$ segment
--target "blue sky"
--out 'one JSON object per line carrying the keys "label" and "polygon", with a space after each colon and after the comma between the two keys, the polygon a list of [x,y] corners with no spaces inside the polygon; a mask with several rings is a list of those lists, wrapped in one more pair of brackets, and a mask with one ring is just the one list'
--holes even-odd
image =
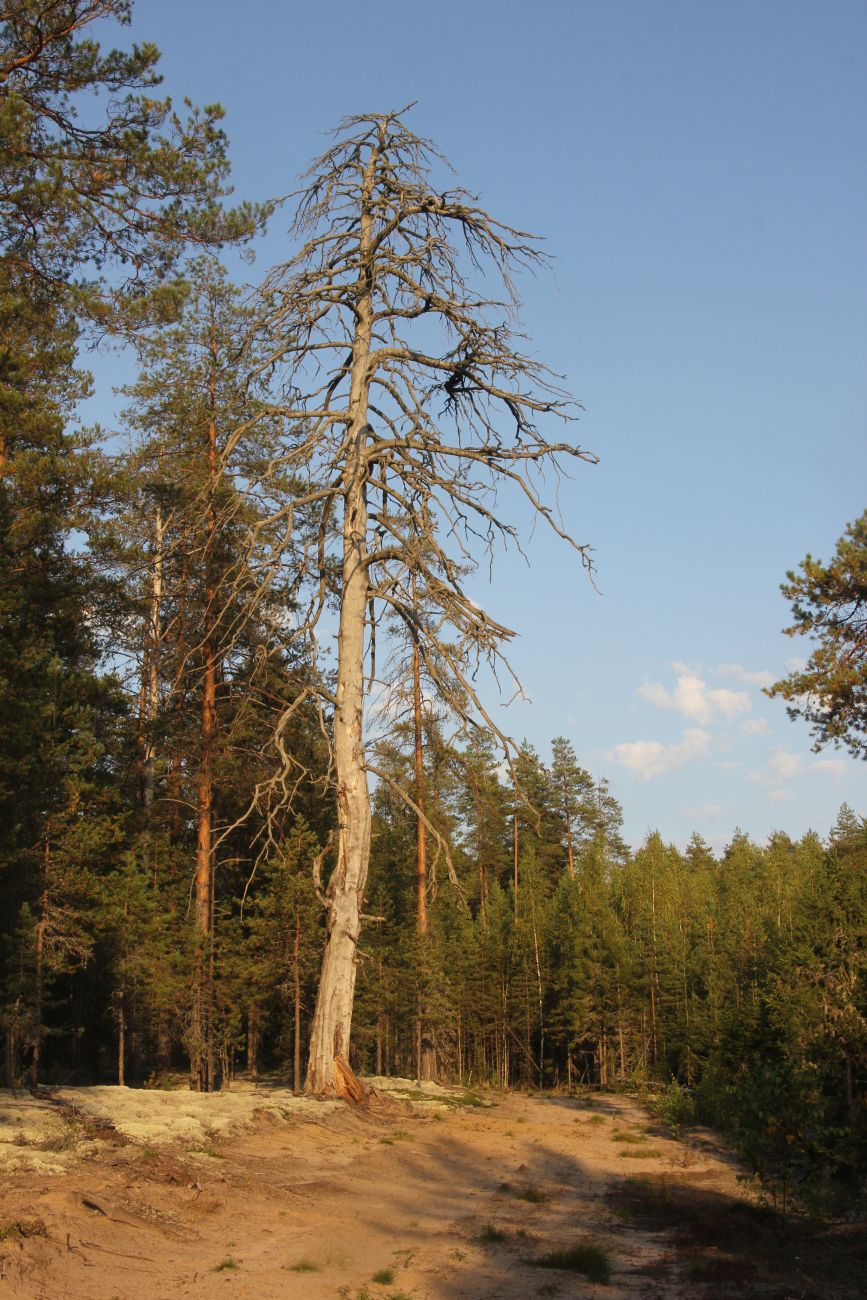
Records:
{"label": "blue sky", "polygon": [[[759,690],[805,648],[779,634],[788,617],[778,584],[808,551],[826,559],[846,524],[867,507],[864,272],[867,6],[859,2],[640,0],[514,3],[283,5],[271,0],[138,0],[133,35],[160,45],[168,92],[226,106],[237,195],[256,199],[288,191],[341,115],[417,102],[411,125],[440,144],[464,183],[500,218],[544,235],[557,273],[523,283],[524,324],[538,354],[560,372],[585,409],[576,434],[602,463],[579,468],[560,496],[569,529],[596,548],[598,596],[563,547],[537,533],[527,556],[503,558],[490,588],[478,577],[474,597],[521,633],[513,658],[533,703],[514,705],[503,723],[544,752],[552,735],[567,734],[591,771],[608,777],[634,843],[653,827],[680,843],[695,829],[719,847],[738,825],[761,839],[774,829],[827,831],[843,799],[867,814],[865,766],[840,753],[811,754],[808,732]],[[292,251],[279,215],[258,255],[254,276]],[[123,364],[102,359],[99,382],[122,377]],[[110,424],[107,400],[96,411]]]}

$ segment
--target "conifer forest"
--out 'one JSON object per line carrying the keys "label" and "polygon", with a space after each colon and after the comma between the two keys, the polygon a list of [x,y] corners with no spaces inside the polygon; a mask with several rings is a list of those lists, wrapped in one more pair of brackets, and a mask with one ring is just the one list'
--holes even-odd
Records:
{"label": "conifer forest", "polygon": [[[828,1211],[859,1203],[867,1178],[867,820],[844,804],[833,826],[758,843],[732,825],[722,849],[695,835],[679,848],[654,832],[630,846],[608,773],[582,766],[580,726],[542,750],[511,735],[509,646],[516,632],[477,604],[473,576],[526,542],[526,519],[556,538],[565,573],[593,586],[593,540],[557,511],[558,477],[587,475],[597,457],[577,439],[577,405],[520,330],[520,280],[548,262],[541,245],[449,176],[435,144],[415,132],[425,112],[386,105],[338,123],[291,198],[253,205],[232,193],[221,109],[171,105],[159,89],[155,46],[102,47],[102,24],[129,18],[129,0],[3,0],[0,41],[0,1031],[5,1088],[75,1083],[157,1088],[178,1075],[199,1093],[267,1075],[311,1095],[352,1095],[370,1075],[565,1094],[597,1089],[662,1095],[671,1117],[713,1125],[766,1184]],[[867,758],[867,519],[840,519],[836,557],[795,567],[783,587],[809,662],[768,689],[816,741]],[[97,345],[133,358],[116,428],[88,427],[79,413],[93,386],[87,359]],[[283,231],[284,260],[266,268],[238,256],[263,229]],[[328,125],[310,124],[311,154]]]}

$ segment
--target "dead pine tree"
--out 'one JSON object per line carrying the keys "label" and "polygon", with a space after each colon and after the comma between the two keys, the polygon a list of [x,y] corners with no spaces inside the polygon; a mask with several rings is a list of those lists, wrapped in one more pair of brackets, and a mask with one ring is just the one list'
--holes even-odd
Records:
{"label": "dead pine tree", "polygon": [[[293,228],[302,246],[292,260],[274,270],[264,286],[288,398],[280,412],[305,432],[286,451],[286,463],[311,486],[292,507],[318,509],[319,543],[309,548],[314,586],[336,571],[339,596],[336,685],[319,688],[330,712],[330,738],[338,823],[336,863],[321,893],[327,916],[327,937],[310,1045],[306,1090],[315,1095],[343,1090],[347,1074],[353,1002],[370,850],[370,777],[393,781],[370,762],[365,750],[365,706],[370,687],[387,688],[376,676],[376,634],[390,616],[402,620],[417,645],[422,668],[438,697],[465,725],[482,726],[510,746],[481,700],[474,673],[482,660],[496,666],[512,633],[481,610],[465,589],[468,570],[499,541],[521,545],[517,529],[500,510],[500,498],[519,496],[589,565],[588,549],[570,536],[546,493],[546,485],[570,460],[596,460],[571,442],[550,442],[540,426],[543,419],[574,416],[575,408],[548,369],[526,352],[516,326],[518,302],[512,274],[545,263],[534,238],[491,217],[465,189],[434,189],[431,174],[448,168],[435,146],[411,132],[403,112],[350,118],[339,126],[334,143],[306,175]],[[444,847],[415,799],[411,782],[395,791],[424,822],[438,849]],[[313,648],[324,599],[311,600],[309,631]],[[425,595],[422,609],[413,600],[413,582]]]}

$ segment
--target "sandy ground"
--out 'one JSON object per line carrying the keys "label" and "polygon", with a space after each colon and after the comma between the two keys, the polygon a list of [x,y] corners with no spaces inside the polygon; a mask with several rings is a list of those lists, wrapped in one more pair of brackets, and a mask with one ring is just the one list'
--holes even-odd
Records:
{"label": "sandy ground", "polygon": [[[646,1188],[658,1197],[676,1191],[738,1209],[747,1194],[737,1179],[738,1167],[709,1134],[695,1133],[687,1144],[664,1134],[635,1102],[616,1096],[582,1099],[489,1095],[481,1107],[462,1095],[432,1087],[422,1098],[408,1083],[365,1109],[293,1098],[286,1090],[249,1085],[210,1097],[101,1087],[0,1095],[0,1295],[51,1300],[154,1300],[216,1296],[320,1300],[445,1300],[529,1297],[688,1297],[730,1294],[699,1279],[709,1257],[718,1264],[726,1252],[672,1246],[671,1224],[640,1213]],[[547,1252],[589,1244],[600,1248],[611,1265],[609,1284],[594,1284],[578,1273],[537,1266]]]}

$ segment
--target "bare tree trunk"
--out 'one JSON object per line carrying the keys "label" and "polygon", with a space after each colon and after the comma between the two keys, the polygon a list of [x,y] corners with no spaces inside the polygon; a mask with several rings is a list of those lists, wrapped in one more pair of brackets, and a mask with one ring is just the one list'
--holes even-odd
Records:
{"label": "bare tree trunk", "polygon": [[44,1013],[44,987],[45,937],[48,924],[50,867],[51,863],[51,822],[50,817],[46,825],[43,847],[43,876],[39,918],[36,928],[35,969],[35,994],[33,1044],[30,1073],[32,1087],[38,1086],[42,1044],[44,1037],[43,1017]]}
{"label": "bare tree trunk", "polygon": [[33,1041],[30,1074],[31,1086],[38,1086],[41,1060],[41,1050],[44,1033],[43,1023],[44,955],[45,919],[44,911],[36,930],[35,995]]}
{"label": "bare tree trunk", "polygon": [[160,626],[163,584],[164,542],[165,526],[160,505],[158,503],[154,523],[151,595],[146,642],[147,648],[145,671],[142,681],[146,682],[145,719],[147,726],[144,745],[142,783],[142,802],[146,812],[153,804],[155,784],[156,750],[154,728],[158,714],[160,664],[159,660]]}
{"label": "bare tree trunk", "polygon": [[301,1092],[301,983],[300,960],[301,920],[300,906],[296,901],[295,922],[293,939],[293,1090],[296,1094]]}
{"label": "bare tree trunk", "polygon": [[4,1073],[6,1087],[10,1089],[16,1087],[18,1058],[20,1017],[21,1013],[20,998],[18,998],[6,1018]]}
{"label": "bare tree trunk", "polygon": [[208,426],[207,457],[208,482],[205,553],[205,583],[201,730],[198,792],[197,840],[194,925],[196,934],[192,1082],[197,1091],[208,1091],[214,1086],[211,1037],[211,1003],[213,968],[213,754],[217,723],[216,700],[217,660],[215,618],[216,588],[213,566],[213,552],[216,530],[216,512],[215,493],[218,469],[215,408],[216,366],[216,337],[212,327],[210,383],[210,416]]}
{"label": "bare tree trunk", "polygon": [[118,1057],[117,1064],[118,1086],[125,1087],[125,1060],[126,1038],[126,1024],[124,1000],[125,990],[122,984],[118,992],[117,1022],[118,1026]]}
{"label": "bare tree trunk", "polygon": [[516,917],[518,909],[519,877],[519,834],[517,800],[517,791],[516,793],[516,801],[513,813],[513,877],[514,911]]}
{"label": "bare tree trunk", "polygon": [[652,1053],[652,1059],[655,1066],[657,1062],[658,1048],[655,985],[654,981],[655,977],[651,974],[650,991],[651,1021],[652,1027],[651,1033]]}
{"label": "bare tree trunk", "polygon": [[[414,637],[412,663],[413,675],[414,724],[415,801],[421,814],[416,819],[416,866],[417,922],[419,934],[424,935],[428,932],[427,900],[427,877],[426,824],[424,818],[426,811],[426,791],[424,766],[419,646],[417,633]],[[413,582],[413,596],[415,604],[416,590],[414,577]]]}
{"label": "bare tree trunk", "polygon": [[[417,1071],[418,1081],[431,1081],[435,1074],[435,1049],[429,1021],[429,1010],[427,1005],[428,961],[427,867],[426,838],[426,787],[424,767],[420,662],[418,635],[415,631],[413,641],[414,763],[415,771],[415,800],[420,813],[416,818],[416,861],[417,925],[420,943],[419,950],[420,961],[419,982]],[[413,606],[417,610],[416,580],[414,575],[412,584]]]}
{"label": "bare tree trunk", "polygon": [[136,790],[138,802],[144,806],[145,769],[147,748],[147,683],[149,648],[149,630],[146,623],[142,638],[142,655],[138,702],[138,725],[135,749]]}
{"label": "bare tree trunk", "polygon": [[342,487],[343,509],[342,538],[342,590],[338,638],[338,671],[333,724],[333,748],[337,790],[339,836],[337,862],[327,889],[327,938],[312,1029],[305,1091],[313,1095],[339,1091],[344,1069],[348,1070],[348,1057],[355,984],[358,936],[369,863],[371,812],[363,743],[364,699],[364,631],[369,592],[368,549],[367,463],[364,456],[368,434],[369,364],[373,324],[373,254],[371,244],[371,200],[378,154],[374,149],[365,168],[361,208],[359,285],[352,352],[348,444]]}
{"label": "bare tree trunk", "polygon": [[[188,558],[186,554],[182,557],[178,586],[178,604],[175,622],[177,629],[177,638],[174,650],[176,665],[172,687],[172,717],[169,734],[176,737],[182,737],[186,700],[187,628],[189,589],[189,569]],[[168,767],[166,785],[169,831],[172,842],[176,843],[181,839],[183,832],[182,803],[182,784],[183,766],[181,744],[176,741]]]}
{"label": "bare tree trunk", "polygon": [[537,983],[537,993],[539,1012],[539,1028],[540,1036],[538,1074],[538,1088],[542,1090],[544,1079],[545,1032],[543,994],[538,938],[535,915],[535,908],[533,900],[532,911],[532,927],[534,946],[534,953]]}
{"label": "bare tree trunk", "polygon": [[253,1078],[258,1077],[259,1016],[258,1011],[255,1007],[250,1006],[247,1013],[247,1041],[246,1060],[247,1072]]}

